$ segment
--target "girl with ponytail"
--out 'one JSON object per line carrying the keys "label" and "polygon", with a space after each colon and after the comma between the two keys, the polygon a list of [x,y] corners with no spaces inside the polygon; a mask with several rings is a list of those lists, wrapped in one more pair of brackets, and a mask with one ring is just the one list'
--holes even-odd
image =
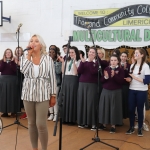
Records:
{"label": "girl with ponytail", "polygon": [[137,48],[135,51],[134,55],[135,63],[131,65],[130,70],[130,74],[131,78],[126,78],[126,81],[130,82],[129,91],[129,97],[128,101],[129,105],[129,111],[130,127],[126,134],[131,134],[135,132],[134,129],[135,113],[135,109],[137,106],[138,116],[138,131],[137,135],[139,136],[143,136],[142,130],[143,120],[143,111],[144,105],[147,95],[148,86],[150,79],[150,71],[149,67],[145,61],[146,59],[146,54],[145,50],[141,48]]}

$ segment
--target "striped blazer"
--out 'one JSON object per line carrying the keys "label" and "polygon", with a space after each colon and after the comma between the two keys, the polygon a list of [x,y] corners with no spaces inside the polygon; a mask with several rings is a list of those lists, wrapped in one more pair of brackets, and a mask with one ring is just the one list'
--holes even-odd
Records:
{"label": "striped blazer", "polygon": [[25,78],[24,79],[23,83],[21,99],[24,100],[36,102],[41,102],[46,100],[50,100],[50,95],[55,94],[56,94],[56,79],[55,74],[54,65],[53,61],[50,56],[46,55],[42,55],[39,66],[39,73],[38,77],[35,78],[34,73],[34,69],[33,62],[30,61],[23,56],[22,55],[20,66],[20,70],[24,75]]}

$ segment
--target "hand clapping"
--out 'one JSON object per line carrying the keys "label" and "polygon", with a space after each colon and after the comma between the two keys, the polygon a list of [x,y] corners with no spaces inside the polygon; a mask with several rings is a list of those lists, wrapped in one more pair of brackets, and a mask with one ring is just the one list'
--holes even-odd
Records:
{"label": "hand clapping", "polygon": [[57,60],[63,63],[64,61],[63,57],[59,56],[58,55]]}
{"label": "hand clapping", "polygon": [[80,58],[82,62],[85,62],[85,60],[82,56],[82,54],[80,54]]}
{"label": "hand clapping", "polygon": [[125,78],[124,78],[127,82],[131,82],[131,78],[129,77]]}
{"label": "hand clapping", "polygon": [[111,70],[111,76],[112,78],[115,74],[115,71],[113,70]]}
{"label": "hand clapping", "polygon": [[109,77],[108,72],[104,70],[104,75],[106,78],[107,80]]}

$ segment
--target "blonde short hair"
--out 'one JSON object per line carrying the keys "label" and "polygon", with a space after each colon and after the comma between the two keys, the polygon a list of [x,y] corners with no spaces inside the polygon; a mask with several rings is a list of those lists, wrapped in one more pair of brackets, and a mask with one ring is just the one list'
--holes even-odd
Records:
{"label": "blonde short hair", "polygon": [[97,48],[97,52],[99,50],[103,53],[104,57],[103,55],[103,61],[105,58],[105,50],[102,48]]}
{"label": "blonde short hair", "polygon": [[[46,49],[46,45],[43,39],[40,35],[36,34],[33,35],[30,40],[32,39],[32,37],[37,37],[38,41],[39,39],[39,43],[40,43],[42,48],[41,49],[41,54],[47,55]],[[29,40],[29,44],[30,42]]]}

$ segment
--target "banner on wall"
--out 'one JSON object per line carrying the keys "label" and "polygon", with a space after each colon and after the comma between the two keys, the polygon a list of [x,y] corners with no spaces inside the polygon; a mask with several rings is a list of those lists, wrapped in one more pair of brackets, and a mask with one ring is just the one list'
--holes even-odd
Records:
{"label": "banner on wall", "polygon": [[137,5],[133,5],[117,8],[98,9],[82,10],[74,10],[73,19],[73,41],[76,42],[80,42],[81,45],[86,43],[91,42],[91,37],[90,39],[89,34],[86,26],[87,22],[92,30],[92,32],[94,40],[97,44],[103,45],[107,45],[108,44],[113,46],[120,45],[141,46],[149,45],[150,39],[150,5],[148,4],[135,4]]}

